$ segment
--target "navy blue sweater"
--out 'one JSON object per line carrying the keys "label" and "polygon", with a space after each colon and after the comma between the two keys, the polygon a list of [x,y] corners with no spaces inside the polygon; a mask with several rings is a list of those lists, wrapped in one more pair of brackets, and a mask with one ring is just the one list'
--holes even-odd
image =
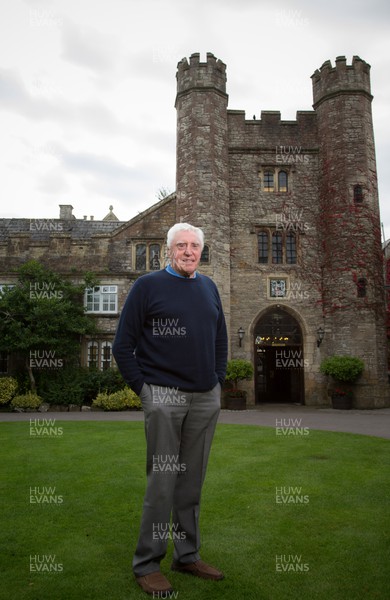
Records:
{"label": "navy blue sweater", "polygon": [[113,353],[119,369],[127,384],[139,395],[144,383],[167,386],[185,391],[195,391],[200,392],[212,389],[218,382],[223,383],[226,371],[227,351],[227,336],[225,320],[217,287],[211,279],[198,273],[195,278],[185,278],[173,276],[164,269],[139,277],[133,285],[123,308],[113,346]]}

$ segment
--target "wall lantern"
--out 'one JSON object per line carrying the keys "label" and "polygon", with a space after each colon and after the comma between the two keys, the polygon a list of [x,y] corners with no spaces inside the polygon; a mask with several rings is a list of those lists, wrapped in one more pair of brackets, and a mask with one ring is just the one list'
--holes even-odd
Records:
{"label": "wall lantern", "polygon": [[320,326],[317,330],[317,346],[318,348],[321,344],[323,340],[325,334],[325,330],[321,327]]}
{"label": "wall lantern", "polygon": [[241,327],[240,327],[237,332],[239,337],[239,345],[241,348],[243,338],[245,333],[244,329]]}

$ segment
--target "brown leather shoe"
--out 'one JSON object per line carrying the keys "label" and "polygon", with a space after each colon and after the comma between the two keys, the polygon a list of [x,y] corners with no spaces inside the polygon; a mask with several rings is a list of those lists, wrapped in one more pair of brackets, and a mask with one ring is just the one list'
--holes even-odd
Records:
{"label": "brown leather shoe", "polygon": [[140,577],[136,577],[136,580],[142,589],[144,591],[149,594],[157,594],[163,592],[173,592],[171,585],[167,579],[160,571],[157,571]]}
{"label": "brown leather shoe", "polygon": [[173,562],[171,566],[171,570],[189,574],[205,579],[217,580],[221,580],[224,578],[224,574],[215,568],[201,560],[196,561],[196,562],[188,564],[182,564],[178,562]]}

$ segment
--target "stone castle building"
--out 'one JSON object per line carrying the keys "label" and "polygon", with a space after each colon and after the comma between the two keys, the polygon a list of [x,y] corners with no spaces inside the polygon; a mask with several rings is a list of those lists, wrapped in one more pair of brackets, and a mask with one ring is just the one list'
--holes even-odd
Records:
{"label": "stone castle building", "polygon": [[231,357],[251,360],[255,369],[254,380],[246,383],[249,405],[267,402],[302,403],[316,405],[330,404],[327,379],[318,371],[322,358],[335,354],[356,355],[365,361],[365,369],[356,390],[356,407],[378,407],[389,405],[383,264],[371,105],[370,66],[356,55],[349,66],[343,56],[337,58],[334,67],[328,60],[312,76],[314,111],[297,111],[296,120],[283,121],[278,111],[263,111],[248,121],[243,110],[228,110],[225,64],[208,52],[206,62],[201,62],[199,53],[179,62],[177,72],[177,168],[176,191],[127,222],[119,222],[111,211],[103,220],[75,219],[70,205],[61,205],[60,220],[1,219],[0,227],[0,283],[13,284],[16,268],[32,257],[77,281],[86,270],[96,272],[101,285],[85,293],[87,311],[96,315],[101,333],[93,339],[83,340],[82,363],[104,368],[112,363],[111,346],[120,311],[132,282],[147,271],[163,267],[166,231],[176,221],[187,221],[204,229],[206,242],[200,270],[214,279],[219,287],[228,324]]}

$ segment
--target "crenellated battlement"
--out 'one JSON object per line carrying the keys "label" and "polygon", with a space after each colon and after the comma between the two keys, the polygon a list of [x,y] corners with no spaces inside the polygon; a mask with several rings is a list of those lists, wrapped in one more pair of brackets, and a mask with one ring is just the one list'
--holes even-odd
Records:
{"label": "crenellated battlement", "polygon": [[312,77],[314,109],[321,103],[321,102],[330,97],[338,94],[351,92],[356,93],[365,93],[371,100],[370,71],[370,65],[358,56],[353,56],[352,65],[347,65],[346,56],[337,56],[334,67],[333,68],[330,60],[325,61],[321,67],[315,71]]}
{"label": "crenellated battlement", "polygon": [[284,125],[299,125],[303,127],[310,127],[317,117],[315,111],[298,110],[296,113],[296,120],[282,120],[280,111],[262,110],[260,115],[260,119],[255,119],[255,115],[252,119],[246,119],[246,114],[244,110],[237,110],[229,109],[227,112],[229,120],[239,123],[243,126],[244,124],[251,127],[256,126],[277,126],[281,124]]}
{"label": "crenellated battlement", "polygon": [[177,65],[177,94],[179,95],[195,88],[204,89],[208,89],[212,88],[226,95],[226,65],[220,60],[215,57],[213,53],[207,52],[207,62],[200,62],[200,53],[193,53],[188,62],[187,58],[183,58]]}
{"label": "crenellated battlement", "polygon": [[261,119],[253,119],[247,120],[245,111],[239,110],[227,110],[228,121],[229,151],[232,151],[236,148],[242,149],[267,148],[274,148],[279,145],[294,145],[303,146],[306,148],[317,148],[318,144],[317,129],[317,115],[315,111],[297,111],[296,116],[296,120],[282,120],[280,111],[261,111]]}

